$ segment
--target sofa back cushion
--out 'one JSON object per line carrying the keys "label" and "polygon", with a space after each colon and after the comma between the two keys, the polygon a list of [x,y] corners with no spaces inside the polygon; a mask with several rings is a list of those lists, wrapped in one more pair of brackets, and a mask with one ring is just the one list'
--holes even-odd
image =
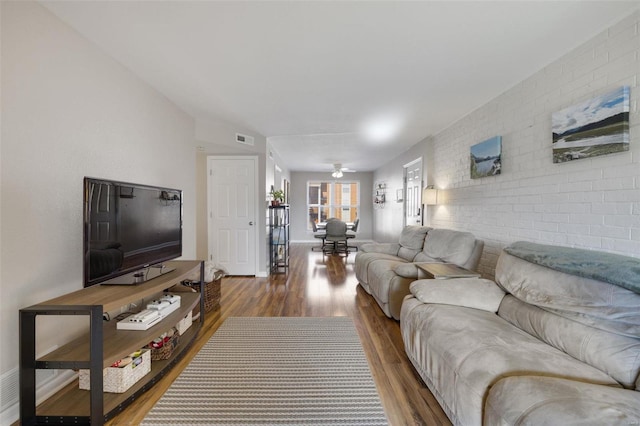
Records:
{"label": "sofa back cushion", "polygon": [[453,263],[457,265],[464,265],[474,250],[476,238],[472,233],[445,229],[431,229],[427,234],[422,252],[415,257],[415,262],[430,262],[435,261],[447,263]]}
{"label": "sofa back cushion", "polygon": [[427,232],[431,230],[431,228],[423,226],[407,225],[402,231],[399,240],[400,247],[397,255],[405,260],[409,262],[413,261],[414,257],[422,250]]}
{"label": "sofa back cushion", "polygon": [[600,330],[560,316],[519,300],[509,294],[503,299],[498,312],[499,316],[521,329],[554,347],[606,373],[627,388],[633,389],[640,370],[640,339],[623,336]]}
{"label": "sofa back cushion", "polygon": [[495,276],[496,282],[508,292],[523,301],[564,317],[598,329],[635,338],[640,337],[640,295],[631,291],[615,285],[591,279],[575,276],[532,263],[509,254],[503,251],[498,259]]}
{"label": "sofa back cushion", "polygon": [[[515,325],[536,336],[553,346],[609,374],[626,387],[632,387],[640,372],[640,295],[617,285],[572,275],[530,262],[502,251],[497,263],[495,279],[498,284],[522,303],[517,304],[505,297],[498,314]],[[516,306],[508,309],[509,304]]]}

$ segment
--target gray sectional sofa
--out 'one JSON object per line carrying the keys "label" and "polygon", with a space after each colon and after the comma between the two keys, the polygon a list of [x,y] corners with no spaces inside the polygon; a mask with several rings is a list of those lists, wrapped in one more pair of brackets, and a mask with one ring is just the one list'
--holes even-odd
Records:
{"label": "gray sectional sofa", "polygon": [[481,240],[477,240],[472,233],[445,229],[436,229],[424,226],[406,226],[401,233],[398,243],[371,243],[361,245],[355,260],[355,266],[356,278],[365,291],[372,295],[387,316],[399,320],[402,302],[405,296],[409,294],[409,285],[419,278],[419,271],[414,263],[421,262],[434,262],[453,263],[471,270],[476,268],[482,252],[484,244]]}
{"label": "gray sectional sofa", "polygon": [[525,424],[640,425],[640,259],[590,251],[520,242],[505,248],[498,259],[495,276],[496,282],[484,279],[418,280],[413,283],[401,309],[400,326],[407,355],[454,425],[520,425]]}

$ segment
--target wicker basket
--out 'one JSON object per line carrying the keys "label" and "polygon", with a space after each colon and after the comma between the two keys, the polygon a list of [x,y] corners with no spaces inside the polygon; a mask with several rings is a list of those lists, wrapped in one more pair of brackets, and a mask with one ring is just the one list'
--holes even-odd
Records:
{"label": "wicker basket", "polygon": [[[220,275],[216,275],[214,280],[210,282],[204,283],[204,300],[205,312],[209,312],[216,309],[219,309],[220,305],[221,290],[221,286],[222,274],[218,274]],[[200,293],[201,282],[192,282],[190,286]]]}
{"label": "wicker basket", "polygon": [[172,354],[179,342],[179,333],[176,331],[171,337],[168,341],[164,342],[162,347],[156,348],[149,347],[151,354],[151,360],[154,361],[165,360],[171,357]]}
{"label": "wicker basket", "polygon": [[[110,393],[121,393],[125,392],[139,380],[151,371],[151,362],[149,350],[143,348],[142,353],[137,362],[133,362],[123,367],[108,367],[103,370],[103,391]],[[79,370],[79,388],[85,390],[90,390],[90,370],[86,369]]]}

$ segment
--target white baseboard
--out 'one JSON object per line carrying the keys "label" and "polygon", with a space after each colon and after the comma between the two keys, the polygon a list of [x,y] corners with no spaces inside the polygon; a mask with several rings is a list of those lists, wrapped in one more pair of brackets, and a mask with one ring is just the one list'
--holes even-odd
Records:
{"label": "white baseboard", "polygon": [[6,409],[0,413],[0,425],[4,426],[8,426],[14,423],[19,420],[19,404],[15,402],[15,404]]}

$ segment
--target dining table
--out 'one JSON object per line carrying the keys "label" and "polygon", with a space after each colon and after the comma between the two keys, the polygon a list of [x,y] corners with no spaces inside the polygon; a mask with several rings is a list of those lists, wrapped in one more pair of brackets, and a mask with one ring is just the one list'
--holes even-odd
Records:
{"label": "dining table", "polygon": [[[316,224],[316,226],[318,230],[325,230],[327,222],[320,222]],[[347,230],[353,230],[355,226],[355,223],[353,222],[345,222],[346,226],[347,226]]]}

